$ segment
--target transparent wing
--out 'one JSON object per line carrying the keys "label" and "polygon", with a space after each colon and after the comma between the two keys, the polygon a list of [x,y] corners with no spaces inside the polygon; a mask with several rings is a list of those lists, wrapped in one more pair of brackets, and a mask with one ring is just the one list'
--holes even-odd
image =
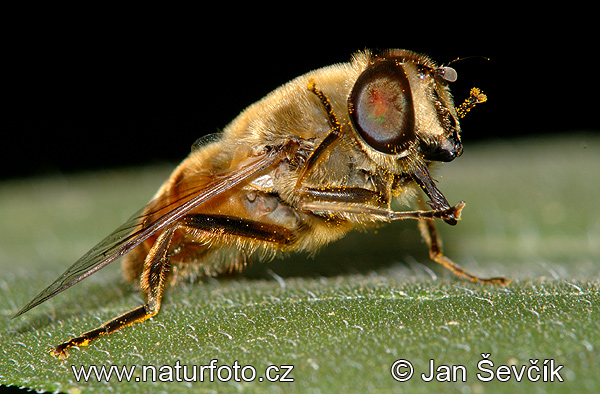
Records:
{"label": "transparent wing", "polygon": [[[278,150],[274,150],[266,154],[248,159],[241,165],[216,178],[207,184],[194,188],[190,188],[181,199],[167,207],[161,207],[162,214],[157,215],[157,210],[151,210],[142,209],[135,214],[121,226],[95,246],[78,260],[57,279],[20,310],[13,318],[20,316],[29,310],[51,298],[101,269],[125,254],[156,233],[164,229],[183,217],[185,214],[223,192],[232,188],[249,178],[263,171],[279,161]],[[148,223],[144,218],[148,218],[158,216],[158,219]],[[152,206],[153,202],[148,205]]]}

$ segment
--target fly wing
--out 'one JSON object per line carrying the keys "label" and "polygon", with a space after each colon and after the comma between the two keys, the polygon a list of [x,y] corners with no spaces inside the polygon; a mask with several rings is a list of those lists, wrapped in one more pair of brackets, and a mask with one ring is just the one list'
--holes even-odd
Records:
{"label": "fly wing", "polygon": [[[157,211],[142,209],[78,260],[57,279],[20,310],[13,318],[20,316],[29,310],[51,298],[101,269],[125,254],[156,233],[163,230],[180,219],[187,213],[218,195],[234,187],[249,178],[260,173],[280,160],[277,154],[278,150],[273,150],[268,153],[250,158],[241,165],[229,170],[226,174],[220,175],[210,182],[201,186],[200,188],[190,189],[176,204],[172,204],[169,210],[150,223],[143,219],[155,215]],[[152,206],[153,202],[148,205]]]}

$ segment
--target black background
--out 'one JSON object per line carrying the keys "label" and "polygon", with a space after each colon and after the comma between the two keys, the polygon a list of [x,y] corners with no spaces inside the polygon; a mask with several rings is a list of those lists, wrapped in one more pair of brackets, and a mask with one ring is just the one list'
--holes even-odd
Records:
{"label": "black background", "polygon": [[91,22],[84,18],[39,24],[31,20],[15,26],[8,35],[4,49],[3,95],[5,103],[2,130],[0,178],[7,178],[72,172],[129,165],[141,165],[167,161],[177,163],[186,156],[192,143],[200,136],[221,129],[243,109],[288,80],[313,69],[348,60],[353,52],[366,48],[404,48],[426,53],[439,63],[447,63],[458,57],[485,56],[491,59],[474,58],[454,63],[459,79],[451,86],[457,103],[463,102],[472,86],[480,87],[489,97],[488,102],[475,108],[462,122],[465,150],[471,142],[494,139],[512,139],[523,136],[567,134],[576,131],[598,132],[597,101],[599,75],[595,50],[597,34],[580,23],[574,25],[565,16],[540,24],[532,24],[530,19],[502,19],[494,28],[485,20],[428,19],[422,23],[393,25],[386,29],[374,28],[368,23],[357,26],[338,20],[306,20],[297,24],[238,23],[227,19],[217,19],[209,26],[199,22],[156,16],[151,21],[102,19]]}
{"label": "black background", "polygon": [[403,3],[388,10],[382,2],[353,4],[344,13],[324,9],[324,4],[275,4],[281,11],[252,4],[250,11],[228,2],[223,9],[195,4],[196,9],[168,9],[161,3],[125,10],[123,5],[93,4],[87,9],[74,4],[61,9],[53,2],[45,9],[29,3],[24,10],[3,9],[2,42],[0,50],[2,106],[0,152],[0,179],[60,174],[169,161],[175,164],[187,155],[191,145],[199,136],[221,129],[243,109],[287,81],[310,70],[348,60],[353,52],[366,48],[404,48],[428,54],[439,63],[446,63],[458,57],[485,56],[492,60],[472,59],[455,64],[459,79],[452,87],[457,103],[461,103],[472,86],[480,87],[490,99],[461,121],[466,155],[469,144],[484,140],[516,140],[523,136],[549,137],[580,131],[599,133],[598,107],[598,28],[593,4],[578,9],[576,4],[544,4],[475,3],[465,10],[450,2],[416,4],[413,10]]}

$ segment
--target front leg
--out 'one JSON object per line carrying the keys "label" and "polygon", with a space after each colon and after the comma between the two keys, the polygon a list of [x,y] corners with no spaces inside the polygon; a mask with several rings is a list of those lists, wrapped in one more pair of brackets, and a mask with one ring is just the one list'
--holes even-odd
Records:
{"label": "front leg", "polygon": [[[453,224],[460,220],[461,211],[466,204],[462,201],[452,207],[431,210],[395,211],[359,204],[351,204],[364,202],[368,193],[347,191],[344,197],[346,202],[340,202],[340,191],[336,189],[331,191],[331,200],[309,201],[303,201],[299,204],[300,208],[319,214],[340,215],[356,222],[369,222],[403,220],[418,220],[422,237],[428,245],[430,258],[452,272],[457,276],[473,282],[488,284],[498,284],[505,285],[511,282],[507,278],[501,277],[482,278],[469,272],[454,262],[443,254],[441,242],[433,220],[437,218]],[[323,199],[327,194],[326,189],[319,192]],[[353,195],[354,200],[350,201]]]}
{"label": "front leg", "polygon": [[[450,206],[444,195],[436,186],[428,170],[427,166],[423,165],[417,167],[411,176],[416,183],[417,183],[430,199],[427,203],[435,210],[444,210],[449,208]],[[457,225],[457,218],[452,216],[448,216],[441,219],[451,225]]]}
{"label": "front leg", "polygon": [[[376,191],[358,187],[337,187],[333,186],[323,187],[303,187],[303,182],[306,176],[314,169],[317,164],[342,136],[342,128],[327,96],[320,90],[316,88],[315,82],[311,79],[307,88],[318,97],[327,113],[330,132],[315,149],[301,168],[296,182],[295,189],[303,198],[299,205],[300,209],[312,211],[327,211],[332,213],[365,215],[372,220],[396,220],[432,218],[437,217],[452,225],[456,224],[463,206],[463,201],[452,208],[444,196],[435,185],[425,165],[416,169],[414,174],[410,174],[415,182],[420,186],[431,199],[429,204],[435,211],[394,212],[389,210],[374,208],[389,203],[390,198],[388,190],[384,182],[379,177],[374,178]],[[306,201],[306,198],[313,199],[317,201]],[[347,203],[353,205],[340,205],[340,203]]]}
{"label": "front leg", "polygon": [[328,134],[316,148],[308,158],[300,172],[295,187],[296,191],[300,188],[304,179],[312,170],[317,164],[342,136],[342,127],[335,114],[328,98],[322,91],[316,88],[315,81],[311,79],[309,82],[308,89],[318,97],[327,113],[330,130]]}
{"label": "front leg", "polygon": [[[443,254],[442,243],[440,239],[434,222],[430,220],[419,220],[419,226],[423,240],[427,243],[429,250],[429,254],[430,258],[455,274],[456,276],[464,278],[472,282],[506,285],[510,283],[510,279],[503,277],[498,277],[482,278],[469,272],[447,257]],[[423,206],[424,204],[421,200],[420,205]]]}

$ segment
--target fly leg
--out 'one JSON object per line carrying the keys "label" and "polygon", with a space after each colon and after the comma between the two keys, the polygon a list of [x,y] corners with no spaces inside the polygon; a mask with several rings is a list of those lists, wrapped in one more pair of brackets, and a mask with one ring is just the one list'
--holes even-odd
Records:
{"label": "fly leg", "polygon": [[[335,199],[338,195],[336,190],[332,200],[310,201],[301,201],[298,206],[302,209],[327,215],[332,215],[337,214],[349,218],[355,217],[360,222],[368,222],[406,220],[432,220],[436,218],[446,221],[458,221],[462,210],[466,204],[462,201],[453,206],[444,209],[426,210],[402,211],[394,211],[387,209],[374,207],[366,205],[352,205],[341,204]],[[351,194],[346,195],[346,202],[360,203],[367,201],[364,196],[368,193],[361,193],[354,194],[354,200],[350,201]],[[321,196],[325,195],[327,191],[320,191]]]}
{"label": "fly leg", "polygon": [[[426,166],[419,166],[412,175],[413,179],[427,195],[431,200],[426,204],[430,205],[434,210],[441,210],[449,208],[450,206],[444,195],[436,186]],[[451,225],[457,225],[457,218],[451,215],[449,215],[441,219]],[[424,208],[423,203],[420,208]]]}
{"label": "fly leg", "polygon": [[[504,277],[481,278],[470,273],[447,257],[443,253],[441,240],[438,235],[435,224],[433,220],[419,220],[419,226],[422,237],[428,245],[430,258],[444,267],[448,269],[458,276],[473,282],[484,283],[494,283],[504,285],[510,283],[510,280]],[[448,202],[440,190],[436,187],[426,166],[421,166],[411,175],[417,184],[418,184],[431,200],[426,203],[436,210],[442,210],[450,207]],[[454,226],[460,218],[460,209],[457,214],[450,213],[440,218],[447,223]],[[419,204],[422,209],[426,206],[421,200]],[[456,205],[462,204],[461,208],[466,204],[462,202]]]}
{"label": "fly leg", "polygon": [[[419,220],[419,227],[422,237],[428,245],[430,258],[452,272],[457,276],[468,280],[474,282],[489,284],[495,284],[506,285],[510,283],[510,279],[503,277],[499,277],[481,278],[469,272],[459,265],[454,262],[443,254],[442,243],[437,231],[434,220]],[[422,201],[420,205],[424,205]]]}
{"label": "fly leg", "polygon": [[199,230],[203,231],[207,238],[218,237],[225,235],[246,238],[275,245],[282,248],[294,242],[296,234],[284,227],[231,216],[199,214],[188,214],[175,224],[164,231],[157,239],[146,257],[141,278],[141,288],[146,300],[145,304],[123,314],[105,323],[101,326],[60,344],[53,349],[53,354],[61,358],[68,357],[68,348],[86,346],[92,341],[130,325],[147,320],[156,315],[160,311],[162,297],[172,272],[169,260],[169,253],[173,248],[173,234],[177,231],[185,232]]}
{"label": "fly leg", "polygon": [[330,130],[329,134],[325,137],[308,158],[299,175],[295,188],[296,190],[300,189],[303,179],[315,166],[328,150],[332,148],[335,142],[341,138],[342,134],[342,127],[337,118],[334,112],[330,102],[326,95],[320,90],[316,88],[315,82],[311,79],[307,88],[319,98],[327,113]]}
{"label": "fly leg", "polygon": [[178,226],[175,225],[164,231],[158,238],[148,254],[144,263],[144,270],[141,279],[141,286],[146,299],[146,303],[111,320],[99,327],[84,333],[78,337],[73,338],[55,347],[51,352],[56,356],[60,358],[64,358],[68,357],[68,349],[75,346],[79,347],[88,345],[91,341],[114,332],[122,328],[138,322],[142,322],[156,315],[160,311],[161,301],[170,272],[170,265],[168,261],[168,252],[173,234]]}
{"label": "fly leg", "polygon": [[[510,283],[509,279],[501,277],[482,278],[470,273],[447,257],[443,255],[441,242],[436,229],[434,219],[438,218],[450,224],[455,224],[460,218],[461,212],[466,204],[462,202],[448,208],[429,210],[395,211],[363,205],[345,205],[338,202],[320,200],[322,201],[303,201],[299,204],[300,208],[314,212],[332,215],[337,214],[348,217],[354,215],[364,221],[418,220],[422,236],[428,245],[430,258],[451,271],[458,276],[473,282],[490,284],[491,283],[506,285]],[[354,202],[359,203],[365,201],[364,192],[355,194]],[[333,200],[338,200],[339,191],[334,189]],[[345,201],[349,201],[352,194],[348,192]],[[323,197],[327,192],[322,190],[319,195]]]}

